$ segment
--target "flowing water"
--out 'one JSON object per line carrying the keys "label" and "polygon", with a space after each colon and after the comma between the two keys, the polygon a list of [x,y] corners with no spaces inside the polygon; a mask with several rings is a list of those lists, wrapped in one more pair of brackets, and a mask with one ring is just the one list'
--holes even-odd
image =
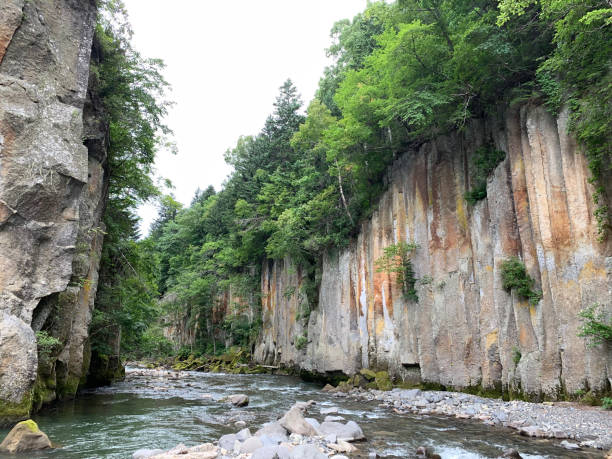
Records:
{"label": "flowing water", "polygon": [[[235,421],[244,420],[253,433],[262,424],[280,417],[295,401],[317,400],[309,415],[323,421],[318,412],[321,407],[338,406],[340,415],[359,424],[368,438],[367,442],[357,444],[364,453],[375,451],[382,457],[407,458],[420,446],[430,446],[445,459],[456,458],[469,459],[497,457],[504,448],[515,448],[526,458],[601,458],[602,453],[596,451],[568,452],[555,441],[527,439],[508,429],[491,427],[478,423],[436,416],[398,415],[374,402],[365,402],[333,397],[320,391],[320,386],[291,377],[267,375],[237,375],[184,372],[176,380],[158,376],[151,372],[142,376],[128,371],[128,379],[112,386],[84,392],[74,401],[57,404],[32,417],[43,431],[61,448],[43,453],[0,457],[72,459],[117,458],[131,458],[131,453],[140,448],[170,448],[180,443],[191,445],[217,440],[223,434],[236,432]],[[231,407],[218,400],[234,393],[246,393],[250,398],[249,406],[242,408]],[[8,431],[0,431],[1,439]]]}

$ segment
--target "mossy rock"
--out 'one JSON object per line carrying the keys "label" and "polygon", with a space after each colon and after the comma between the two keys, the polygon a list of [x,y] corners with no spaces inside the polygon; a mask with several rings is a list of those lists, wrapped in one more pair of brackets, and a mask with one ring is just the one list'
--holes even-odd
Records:
{"label": "mossy rock", "polygon": [[373,371],[366,368],[362,368],[359,373],[363,376],[369,381],[371,381],[375,379],[376,377],[376,373]]}
{"label": "mossy rock", "polygon": [[47,449],[52,447],[51,443],[47,435],[42,432],[34,421],[30,420],[26,420],[18,423],[9,433],[0,445],[0,451],[6,451],[10,453],[26,452],[31,451]]}
{"label": "mossy rock", "polygon": [[392,385],[388,372],[384,371],[381,371],[376,373],[375,381],[378,389],[382,391],[388,391],[392,389]]}
{"label": "mossy rock", "polygon": [[32,409],[33,403],[33,391],[29,391],[22,399],[19,403],[15,403],[4,401],[0,401],[0,426],[7,426],[14,423],[28,418]]}

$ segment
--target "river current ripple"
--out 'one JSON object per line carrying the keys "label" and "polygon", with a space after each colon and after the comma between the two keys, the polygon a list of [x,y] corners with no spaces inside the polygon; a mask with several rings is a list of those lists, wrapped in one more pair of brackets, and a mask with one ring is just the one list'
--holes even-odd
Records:
{"label": "river current ripple", "polygon": [[[253,433],[264,423],[278,418],[297,401],[315,400],[317,404],[311,411],[311,416],[323,421],[318,409],[337,406],[341,417],[358,422],[369,441],[356,444],[363,453],[376,452],[380,457],[407,458],[420,446],[430,446],[445,459],[476,459],[497,457],[506,448],[516,448],[524,458],[601,458],[601,452],[592,451],[570,452],[560,447],[558,441],[527,439],[506,428],[491,427],[475,422],[436,416],[397,414],[375,402],[366,402],[334,397],[320,391],[320,385],[304,382],[294,377],[271,375],[238,375],[213,373],[181,372],[179,378],[170,378],[154,371],[150,372],[128,368],[126,380],[107,387],[82,392],[74,401],[58,403],[32,417],[60,449],[22,457],[65,459],[131,458],[133,451],[142,448],[168,449],[182,442],[188,446],[217,440],[221,435],[238,431],[234,423],[242,419]],[[250,404],[243,408],[231,407],[219,400],[237,392],[249,395]],[[1,456],[15,459],[21,456]],[[2,438],[8,432],[0,431]]]}

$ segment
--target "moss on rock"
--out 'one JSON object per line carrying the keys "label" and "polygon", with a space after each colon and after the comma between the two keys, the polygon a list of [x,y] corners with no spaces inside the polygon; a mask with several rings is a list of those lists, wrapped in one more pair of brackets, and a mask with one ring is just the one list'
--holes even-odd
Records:
{"label": "moss on rock", "polygon": [[0,426],[5,425],[9,425],[28,418],[32,410],[33,402],[33,389],[24,396],[20,402],[16,403],[0,400]]}

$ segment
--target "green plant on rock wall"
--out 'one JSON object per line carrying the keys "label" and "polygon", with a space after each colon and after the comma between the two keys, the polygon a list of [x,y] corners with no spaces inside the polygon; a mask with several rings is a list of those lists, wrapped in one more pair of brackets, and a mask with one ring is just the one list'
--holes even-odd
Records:
{"label": "green plant on rock wall", "polygon": [[397,283],[401,285],[404,299],[408,301],[418,302],[418,297],[416,289],[416,285],[417,279],[415,275],[411,259],[412,254],[419,246],[413,242],[408,243],[403,241],[396,244],[390,245],[384,249],[384,255],[379,258],[375,261],[376,272],[383,272],[389,274],[396,274]]}
{"label": "green plant on rock wall", "polygon": [[612,397],[603,397],[602,400],[602,408],[606,410],[612,410]]}
{"label": "green plant on rock wall", "polygon": [[582,324],[579,330],[578,336],[587,339],[588,345],[590,347],[594,347],[605,342],[612,342],[612,314],[604,310],[603,306],[598,304],[594,304],[584,309],[578,314]]}
{"label": "green plant on rock wall", "polygon": [[501,267],[502,285],[505,290],[509,292],[513,290],[522,298],[528,300],[530,304],[537,304],[542,298],[542,292],[534,289],[535,281],[527,272],[525,265],[518,257],[511,257],[501,263]]}
{"label": "green plant on rock wall", "polygon": [[47,331],[42,330],[36,332],[37,347],[39,360],[46,362],[48,362],[54,352],[58,349],[62,342],[57,338],[53,336],[49,335]]}
{"label": "green plant on rock wall", "polygon": [[480,200],[484,199],[487,195],[486,185],[488,177],[495,169],[500,162],[504,160],[506,154],[502,151],[496,150],[493,146],[489,145],[478,148],[473,154],[472,159],[471,175],[470,173],[471,188],[465,193],[464,198],[469,204],[473,205]]}
{"label": "green plant on rock wall", "polygon": [[308,341],[308,339],[306,335],[305,334],[300,336],[295,340],[295,346],[297,350],[302,350],[306,345]]}
{"label": "green plant on rock wall", "polygon": [[518,365],[522,357],[522,354],[519,348],[515,346],[515,347],[512,348],[512,355],[513,361],[515,365]]}

